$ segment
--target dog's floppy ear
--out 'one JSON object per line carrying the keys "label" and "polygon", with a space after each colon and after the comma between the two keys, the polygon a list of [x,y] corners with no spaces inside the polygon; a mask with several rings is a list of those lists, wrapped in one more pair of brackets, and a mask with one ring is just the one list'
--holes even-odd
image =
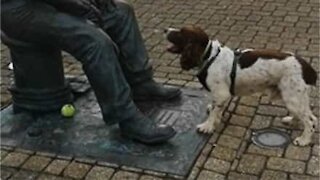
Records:
{"label": "dog's floppy ear", "polygon": [[182,68],[188,70],[198,65],[200,61],[200,59],[202,55],[202,51],[200,46],[196,44],[190,43],[188,43],[184,48],[181,54],[181,56],[180,63]]}

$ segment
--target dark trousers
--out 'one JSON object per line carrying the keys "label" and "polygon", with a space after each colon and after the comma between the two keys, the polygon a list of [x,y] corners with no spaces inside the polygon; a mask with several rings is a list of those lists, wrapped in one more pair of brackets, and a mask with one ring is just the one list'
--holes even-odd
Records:
{"label": "dark trousers", "polygon": [[126,120],[135,115],[137,109],[131,97],[130,87],[141,82],[152,78],[152,72],[151,67],[148,62],[147,54],[132,7],[124,1],[115,1],[115,5],[107,5],[102,12],[102,26],[99,28],[87,20],[87,18],[75,16],[62,12],[40,0],[6,0],[2,2],[1,13],[1,28],[8,36],[24,41],[34,43],[44,46],[58,48],[69,53],[82,63],[84,71],[88,78],[97,98],[99,104],[101,108],[104,120],[107,124],[111,124]]}

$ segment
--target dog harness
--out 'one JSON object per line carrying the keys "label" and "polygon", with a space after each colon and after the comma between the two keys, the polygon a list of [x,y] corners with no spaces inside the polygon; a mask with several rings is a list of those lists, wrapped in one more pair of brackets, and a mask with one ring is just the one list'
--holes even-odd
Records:
{"label": "dog harness", "polygon": [[[215,60],[220,53],[222,48],[218,47],[216,55],[210,58],[209,57],[211,53],[212,47],[211,45],[209,48],[206,48],[205,52],[202,59],[207,59],[201,64],[203,64],[201,69],[200,70],[197,75],[197,77],[199,81],[204,87],[207,91],[211,91],[208,86],[206,82],[206,80],[208,73],[208,69],[210,66]],[[230,75],[231,83],[230,88],[229,92],[230,90],[231,95],[234,95],[234,90],[236,75],[238,61],[240,58],[242,54],[241,50],[237,49],[235,50],[234,51],[234,58]],[[212,44],[209,41],[210,45]]]}

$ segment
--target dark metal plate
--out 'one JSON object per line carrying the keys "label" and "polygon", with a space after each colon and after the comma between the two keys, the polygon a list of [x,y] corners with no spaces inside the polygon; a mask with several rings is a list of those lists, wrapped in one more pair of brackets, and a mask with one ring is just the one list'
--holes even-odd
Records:
{"label": "dark metal plate", "polygon": [[201,135],[197,133],[195,128],[197,124],[204,121],[206,117],[206,107],[208,99],[203,91],[187,90],[183,90],[183,96],[180,100],[162,103],[154,102],[139,103],[139,107],[147,114],[155,118],[159,122],[173,125],[178,132],[176,136],[166,144],[151,146],[147,146],[121,137],[117,125],[108,127],[104,123],[101,118],[100,110],[92,92],[90,92],[84,97],[79,98],[75,104],[78,111],[75,117],[70,119],[62,118],[60,114],[48,114],[36,118],[26,114],[12,114],[12,106],[1,111],[1,145],[15,146],[36,151],[45,151],[55,153],[61,155],[66,155],[84,158],[92,158],[97,160],[145,169],[186,176],[198,155],[208,139],[208,136]]}

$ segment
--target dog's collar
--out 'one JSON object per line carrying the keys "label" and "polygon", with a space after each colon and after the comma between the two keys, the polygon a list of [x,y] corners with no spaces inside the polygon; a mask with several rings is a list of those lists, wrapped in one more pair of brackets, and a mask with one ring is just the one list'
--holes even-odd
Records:
{"label": "dog's collar", "polygon": [[218,46],[217,52],[214,56],[210,57],[212,49],[211,41],[209,41],[208,45],[206,49],[211,50],[205,53],[204,54],[204,59],[207,55],[205,54],[209,54],[207,58],[202,61],[202,67],[199,72],[198,71],[197,77],[199,81],[204,87],[206,90],[210,91],[210,90],[206,82],[206,78],[208,73],[208,69],[210,66],[215,60],[219,54],[220,54],[221,50],[220,46]]}

